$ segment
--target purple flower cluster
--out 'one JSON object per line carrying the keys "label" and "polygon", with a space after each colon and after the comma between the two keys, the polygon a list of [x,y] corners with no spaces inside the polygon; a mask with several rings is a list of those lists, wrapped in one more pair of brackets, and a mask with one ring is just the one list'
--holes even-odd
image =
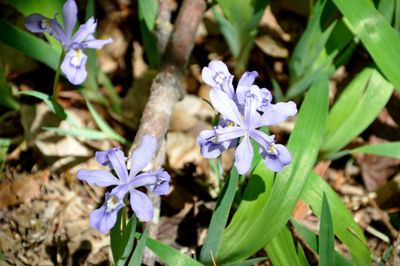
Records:
{"label": "purple flower cluster", "polygon": [[87,72],[85,68],[87,57],[82,51],[85,48],[100,49],[106,44],[113,42],[112,38],[105,40],[96,40],[93,35],[97,26],[97,23],[92,16],[85,24],[80,26],[76,33],[72,36],[73,30],[77,21],[77,6],[74,0],[67,0],[63,6],[63,15],[65,27],[65,31],[56,19],[57,13],[53,19],[49,18],[37,13],[29,15],[26,19],[26,28],[32,32],[38,33],[41,32],[46,32],[60,41],[66,54],[60,69],[65,73],[69,81],[75,85],[80,84],[87,78]]}
{"label": "purple flower cluster", "polygon": [[137,217],[146,222],[150,221],[153,217],[153,206],[151,201],[146,194],[135,189],[142,186],[159,195],[164,195],[170,193],[169,181],[171,177],[167,172],[161,169],[155,172],[150,171],[137,175],[141,170],[147,166],[156,151],[157,141],[153,136],[147,135],[143,137],[141,145],[133,154],[131,162],[132,167],[129,176],[126,166],[126,162],[127,158],[119,148],[112,148],[104,152],[96,152],[96,158],[97,162],[114,170],[117,174],[118,178],[106,170],[96,170],[88,171],[84,169],[78,171],[77,178],[85,181],[91,185],[96,185],[102,187],[107,187],[113,185],[117,185],[110,193],[106,193],[104,205],[90,214],[90,223],[93,228],[97,229],[102,233],[107,232],[115,225],[118,211],[125,206],[124,201],[125,194],[130,193],[130,202],[132,210],[136,213]]}
{"label": "purple flower cluster", "polygon": [[282,122],[297,113],[297,108],[294,102],[272,104],[272,95],[269,90],[253,85],[254,79],[259,76],[256,71],[244,73],[239,82],[235,92],[232,84],[233,76],[229,72],[227,66],[221,61],[216,60],[211,62],[208,67],[204,67],[202,73],[202,77],[205,82],[214,88],[210,92],[211,102],[215,109],[221,113],[222,117],[218,125],[211,130],[205,130],[200,133],[197,142],[201,149],[202,156],[206,158],[216,158],[225,150],[234,147],[237,143],[240,137],[243,137],[235,153],[235,165],[239,174],[244,174],[251,168],[251,164],[253,157],[253,148],[250,142],[250,137],[256,141],[259,145],[259,152],[263,157],[266,167],[276,172],[282,171],[284,166],[290,164],[292,159],[291,154],[285,146],[276,143],[274,135],[270,136],[257,129],[261,127],[274,125]]}

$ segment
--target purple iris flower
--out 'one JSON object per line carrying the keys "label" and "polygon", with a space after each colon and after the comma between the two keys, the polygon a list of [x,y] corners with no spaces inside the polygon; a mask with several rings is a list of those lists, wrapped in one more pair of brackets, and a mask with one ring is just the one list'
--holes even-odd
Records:
{"label": "purple iris flower", "polygon": [[216,126],[211,130],[206,130],[202,131],[197,139],[197,142],[201,149],[201,153],[204,158],[216,158],[225,150],[235,147],[237,143],[238,139],[234,139],[220,142],[218,139],[216,131],[217,129],[222,128],[235,126],[233,122],[226,119],[222,117],[219,122],[217,126]]}
{"label": "purple iris flower", "polygon": [[[246,96],[253,86],[258,88],[257,86],[253,85],[255,78],[258,77],[258,73],[255,71],[250,72],[245,72],[239,81],[236,92],[236,102],[238,106],[241,113],[244,114],[244,108],[246,101]],[[272,95],[270,91],[265,88],[262,88],[258,90],[260,91],[254,90],[251,92],[256,94],[259,100],[258,103],[259,103],[256,109],[261,112],[265,112],[272,100]]]}
{"label": "purple iris flower", "polygon": [[[230,74],[230,73],[227,67],[222,61],[218,60],[214,60],[209,63],[208,67],[204,67],[202,71],[202,78],[205,83],[213,87],[214,88],[219,88],[223,89],[226,94],[232,99],[233,99],[234,94],[234,90],[232,84],[233,78],[234,76]],[[222,84],[226,83],[224,86]]]}
{"label": "purple iris flower", "polygon": [[147,195],[135,188],[143,186],[155,193],[159,195],[164,195],[169,193],[170,189],[169,185],[170,175],[162,169],[154,172],[150,171],[137,175],[141,170],[147,166],[156,151],[157,141],[153,136],[147,135],[143,137],[142,143],[138,149],[133,153],[132,160],[132,168],[129,175],[125,163],[127,159],[122,152],[117,148],[112,148],[105,152],[96,152],[96,160],[101,164],[107,166],[115,170],[118,178],[106,170],[96,170],[88,171],[83,169],[78,172],[77,179],[85,181],[91,185],[95,185],[103,187],[107,187],[113,185],[117,185],[111,192],[106,194],[105,202],[102,207],[92,212],[90,218],[90,223],[92,227],[103,233],[111,229],[115,224],[118,211],[124,206],[123,199],[129,190],[131,207],[138,217],[146,222],[150,221],[153,217],[153,206],[151,201]]}
{"label": "purple iris flower", "polygon": [[219,90],[214,89],[210,91],[210,97],[213,105],[225,118],[234,122],[237,126],[231,127],[217,128],[215,131],[219,142],[237,139],[243,136],[242,140],[235,152],[235,165],[240,175],[244,174],[250,169],[253,156],[253,149],[250,141],[250,137],[254,139],[260,146],[260,154],[263,156],[266,167],[277,172],[281,171],[283,167],[291,162],[291,155],[287,148],[282,145],[275,145],[274,136],[269,136],[256,128],[264,126],[274,125],[282,122],[291,116],[295,115],[297,112],[296,104],[293,102],[275,104],[269,106],[264,114],[260,115],[256,110],[260,105],[260,89],[256,86],[251,86],[245,95],[244,116],[244,122],[238,107],[234,101],[230,99],[227,95]]}
{"label": "purple iris flower", "polygon": [[74,0],[67,0],[63,6],[63,15],[65,27],[65,31],[57,21],[56,17],[58,12],[53,19],[48,18],[36,13],[32,14],[27,17],[25,26],[32,32],[47,32],[61,42],[63,49],[66,53],[64,60],[61,66],[61,70],[65,73],[69,81],[75,85],[80,84],[87,78],[87,72],[85,68],[87,57],[82,51],[84,48],[100,49],[106,44],[113,42],[112,38],[105,40],[96,40],[93,35],[97,26],[97,23],[92,16],[85,24],[81,25],[76,33],[72,36],[73,30],[77,21],[77,6]]}

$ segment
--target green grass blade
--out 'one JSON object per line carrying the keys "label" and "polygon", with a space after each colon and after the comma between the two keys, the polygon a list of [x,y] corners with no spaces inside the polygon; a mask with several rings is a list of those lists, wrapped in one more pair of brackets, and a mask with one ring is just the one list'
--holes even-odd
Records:
{"label": "green grass blade", "polygon": [[306,29],[303,34],[296,46],[294,50],[291,58],[289,64],[289,71],[291,80],[291,84],[295,82],[303,75],[306,68],[306,59],[311,49],[313,42],[316,37],[322,33],[322,30],[320,26],[320,21],[321,17],[326,1],[318,1],[314,7],[313,11],[313,15],[309,17]]}
{"label": "green grass blade", "polygon": [[[317,235],[299,222],[292,217],[290,219],[293,225],[300,234],[302,238],[303,238],[313,251],[317,253],[318,255],[318,244],[319,240]],[[335,259],[335,266],[352,266],[353,264],[337,251],[334,251]]]}
{"label": "green grass blade", "polygon": [[139,14],[139,21],[142,38],[144,45],[147,58],[149,62],[150,69],[156,69],[159,63],[158,60],[158,51],[156,43],[156,37],[150,32],[154,29],[157,10],[157,0],[138,0]]}
{"label": "green grass blade", "polygon": [[306,91],[321,74],[328,65],[330,64],[337,54],[337,52],[333,52],[319,67],[311,71],[311,73],[305,75],[295,83],[291,85],[287,92],[286,97],[285,99],[288,100],[293,98],[297,96]]}
{"label": "green grass blade", "polygon": [[[256,0],[254,1],[247,1],[252,5],[251,8],[251,13],[248,18],[246,25],[246,27],[248,31],[249,32],[257,28],[261,19],[265,9],[269,3],[269,0]],[[241,0],[241,2],[246,2],[242,0]]]}
{"label": "green grass blade", "polygon": [[[7,2],[24,15],[27,16],[34,13],[38,13],[50,18],[54,18],[54,14],[62,12],[63,4],[66,2],[63,0],[37,0],[33,1],[19,0],[5,0]],[[57,16],[57,21],[63,26],[64,24],[62,15]]]}
{"label": "green grass blade", "polygon": [[222,235],[227,222],[228,217],[235,194],[239,175],[235,166],[231,171],[230,176],[225,184],[219,197],[217,203],[216,208],[213,214],[209,227],[208,233],[201,251],[199,258],[200,262],[206,265],[212,263],[212,259],[210,254],[210,250],[212,250],[214,257],[218,256],[219,251],[222,239]]}
{"label": "green grass blade", "polygon": [[379,0],[376,7],[378,11],[379,11],[389,24],[392,24],[394,16],[395,4],[395,0]]}
{"label": "green grass blade", "polygon": [[261,162],[255,169],[250,179],[242,200],[228,227],[223,234],[223,240],[217,259],[217,264],[223,264],[241,261],[248,258],[271,241],[282,229],[286,224],[299,199],[304,186],[315,161],[323,135],[326,123],[328,108],[328,94],[329,88],[327,75],[321,75],[312,86],[305,99],[300,110],[295,127],[289,140],[288,148],[292,155],[292,163],[284,168],[282,172],[277,174],[273,188],[271,189],[275,173],[269,170]]}
{"label": "green grass blade", "polygon": [[[38,13],[43,15],[49,18],[54,18],[55,13],[61,13],[63,5],[66,2],[63,0],[38,0],[34,1],[18,0],[6,0],[7,2],[24,15],[27,16],[34,13]],[[62,48],[61,43],[53,37],[48,34],[49,33],[44,33],[44,35],[49,42],[52,47],[57,50],[58,53],[61,54]],[[57,16],[57,20],[62,27],[64,24],[62,15]]]}
{"label": "green grass blade", "polygon": [[97,124],[102,131],[109,137],[112,139],[119,141],[123,144],[128,144],[128,141],[123,137],[113,130],[103,119],[98,113],[92,105],[88,99],[86,99],[86,101],[88,108]]}
{"label": "green grass blade", "polygon": [[284,265],[299,266],[301,265],[296,253],[296,251],[291,233],[289,228],[286,225],[272,240],[269,244],[265,246],[268,256],[271,261],[273,265]]}
{"label": "green grass blade", "polygon": [[115,224],[113,228],[111,228],[110,233],[110,241],[111,249],[114,261],[114,265],[117,265],[118,262],[120,257],[120,252],[121,234],[121,216],[122,210],[120,210],[117,215],[117,219]]}
{"label": "green grass blade", "polygon": [[[390,246],[388,250],[384,253],[383,257],[386,261],[388,259],[390,254],[393,247],[394,246]],[[381,260],[377,266],[385,266],[385,264],[386,264],[384,260]]]}
{"label": "green grass blade", "polygon": [[[146,241],[146,246],[151,250],[165,262],[169,265],[180,266],[203,266],[202,264],[198,262],[186,255],[177,250],[162,243],[158,241],[148,237]],[[142,234],[138,233],[135,233],[135,237],[139,239],[140,238]]]}
{"label": "green grass blade", "polygon": [[237,58],[240,56],[240,52],[241,48],[240,45],[239,34],[233,25],[219,13],[219,12],[213,5],[212,10],[217,22],[220,29],[226,41],[233,56],[233,57]]}
{"label": "green grass blade", "polygon": [[44,130],[54,131],[55,132],[69,135],[77,137],[84,137],[88,139],[96,140],[107,139],[108,137],[107,135],[102,132],[95,130],[87,128],[80,128],[76,130],[72,130],[59,128],[53,127],[43,127]]}
{"label": "green grass blade", "polygon": [[395,12],[394,17],[393,26],[398,32],[400,29],[400,0],[395,0]]}
{"label": "green grass blade", "polygon": [[386,77],[399,91],[400,89],[400,77],[397,70],[398,62],[400,62],[400,38],[385,19],[374,6],[371,1],[365,0],[354,0],[350,1],[346,0],[333,0],[333,1],[341,12],[348,20],[375,62]]}
{"label": "green grass blade", "polygon": [[8,151],[8,150],[11,145],[11,140],[7,138],[0,138],[0,170],[2,170],[2,162],[5,155]]}
{"label": "green grass blade", "polygon": [[[97,74],[98,70],[97,63],[97,57],[95,49],[86,49],[84,53],[88,56],[87,63],[86,67],[88,74],[85,85],[88,90],[93,90],[97,92],[99,91],[99,88],[97,80]],[[95,8],[95,1],[93,0],[88,0],[86,7],[85,18],[86,21],[93,16],[94,16]]]}
{"label": "green grass blade", "polygon": [[335,27],[333,31],[330,35],[329,38],[326,43],[326,52],[329,54],[336,50],[342,51],[349,43],[354,37],[354,35],[347,26],[344,21],[343,16],[338,22]]}
{"label": "green grass blade", "polygon": [[71,125],[80,128],[80,127],[73,117],[69,114],[67,110],[66,110],[60,105],[56,102],[48,95],[44,93],[36,91],[21,91],[20,94],[32,96],[36,97],[44,101],[49,107],[60,119],[64,120]]}
{"label": "green grass blade", "polygon": [[331,212],[335,214],[332,217],[335,235],[350,249],[350,253],[356,265],[371,265],[371,260],[369,251],[357,236],[356,236],[351,232],[355,232],[363,241],[366,241],[362,231],[340,199],[328,184],[314,172],[311,172],[301,198],[314,212],[319,217],[321,217],[321,208],[323,197],[323,193],[325,193],[328,200],[329,200]]}
{"label": "green grass blade", "polygon": [[271,81],[274,94],[273,97],[274,103],[283,102],[284,100],[284,96],[279,84],[273,77],[271,77]]}
{"label": "green grass blade", "polygon": [[[326,156],[330,154],[335,153],[344,147],[367,128],[375,119],[388,101],[394,89],[392,84],[385,80],[385,79],[377,70],[373,70],[365,93],[363,97],[356,107],[352,106],[346,106],[352,109],[352,111],[347,119],[336,128],[335,128],[333,133],[325,135],[323,143],[321,147],[321,155]],[[346,112],[343,110],[339,110],[339,113]],[[333,118],[329,121],[336,120]],[[348,100],[352,102],[356,100]],[[343,119],[343,114],[340,118]]]}
{"label": "green grass blade", "polygon": [[251,259],[241,262],[234,263],[222,265],[223,266],[251,266],[255,264],[264,260],[269,259],[266,257],[257,257],[259,258],[255,258]]}
{"label": "green grass blade", "polygon": [[370,154],[395,158],[399,158],[400,160],[400,142],[392,142],[390,143],[385,143],[373,145],[368,145],[364,146],[354,149],[351,150],[350,153],[356,153],[358,152]]}
{"label": "green grass blade", "polygon": [[140,239],[138,245],[137,245],[131,258],[128,265],[130,266],[134,266],[141,265],[143,254],[147,238],[147,235],[150,227],[150,223],[149,222],[144,232],[140,237]]}
{"label": "green grass blade", "polygon": [[331,109],[328,116],[328,120],[325,133],[325,137],[328,137],[330,135],[335,134],[339,127],[349,118],[356,108],[362,96],[374,70],[373,68],[366,68],[360,72],[351,82],[340,95],[339,97]]}
{"label": "green grass blade", "polygon": [[143,18],[148,29],[151,31],[153,30],[155,26],[155,22],[158,8],[156,0],[138,0],[138,5],[140,16]]}
{"label": "green grass blade", "polygon": [[6,261],[2,253],[1,248],[0,250],[0,261],[6,262]]}
{"label": "green grass blade", "polygon": [[1,31],[0,38],[0,42],[1,42],[21,52],[26,55],[31,57],[55,70],[57,69],[61,52],[56,49],[43,40],[10,24],[2,18],[0,18],[0,27]]}
{"label": "green grass blade", "polygon": [[120,97],[119,96],[115,89],[115,88],[110,79],[106,74],[100,71],[98,71],[98,73],[102,81],[103,81],[104,87],[110,99],[111,105],[112,110],[119,114],[123,113],[122,112],[122,109]]}
{"label": "green grass blade", "polygon": [[135,234],[137,221],[136,214],[134,213],[128,222],[122,234],[120,246],[120,257],[117,263],[117,266],[124,266],[130,255],[134,246],[135,242]]}
{"label": "green grass blade", "polygon": [[319,260],[320,258],[319,265],[322,266],[326,266],[333,265],[335,260],[335,254],[334,256],[335,247],[335,243],[333,226],[331,214],[328,201],[324,192],[323,197],[320,222],[319,239]]}
{"label": "green grass blade", "polygon": [[321,35],[320,37],[316,39],[314,44],[313,45],[306,58],[305,65],[306,66],[312,66],[319,56],[325,47],[329,38],[334,30],[337,23],[337,21],[334,21]]}
{"label": "green grass blade", "polygon": [[250,18],[252,11],[251,1],[247,0],[217,0],[217,2],[221,8],[226,17],[232,24],[236,29],[239,29],[243,27],[245,22]]}
{"label": "green grass blade", "polygon": [[297,243],[297,247],[299,260],[301,266],[310,266],[308,262],[304,252],[301,244],[299,240]]}
{"label": "green grass blade", "polygon": [[0,105],[1,105],[14,110],[18,110],[20,106],[19,102],[14,98],[8,85],[3,66],[2,61],[1,54],[0,57],[0,96],[1,94],[0,101]]}

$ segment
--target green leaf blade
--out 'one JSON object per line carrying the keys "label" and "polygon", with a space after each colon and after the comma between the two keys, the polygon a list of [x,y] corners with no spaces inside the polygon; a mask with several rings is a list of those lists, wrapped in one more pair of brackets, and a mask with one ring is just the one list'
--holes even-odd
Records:
{"label": "green leaf blade", "polygon": [[351,113],[349,117],[334,130],[330,129],[333,133],[325,135],[321,150],[322,156],[327,156],[338,151],[349,143],[369,126],[379,114],[388,101],[394,89],[392,84],[387,81],[377,70],[373,70],[365,93],[361,100]]}
{"label": "green leaf blade", "polygon": [[21,52],[26,55],[31,57],[45,64],[54,70],[56,70],[58,66],[60,54],[60,51],[59,51],[44,41],[38,38],[33,35],[22,30],[12,25],[6,21],[2,18],[0,18],[0,27],[2,32],[0,35],[0,42],[1,42]]}
{"label": "green leaf blade", "polygon": [[381,156],[396,158],[400,159],[400,142],[392,142],[390,143],[385,143],[373,145],[368,145],[364,146],[354,149],[351,150],[350,153],[358,153],[356,152],[371,154]]}
{"label": "green leaf blade", "polygon": [[208,233],[200,254],[199,261],[204,264],[212,264],[212,259],[210,254],[210,250],[212,250],[214,256],[217,257],[218,255],[222,239],[222,235],[227,222],[232,203],[235,195],[239,175],[235,166],[231,171],[229,179],[226,182],[218,199],[217,204],[210,223]]}
{"label": "green leaf blade", "polygon": [[291,233],[289,228],[286,225],[272,240],[265,248],[267,252],[268,256],[271,261],[273,265],[288,265],[299,266],[301,265],[296,253],[296,251]]}
{"label": "green leaf blade", "polygon": [[[164,261],[169,265],[180,266],[203,266],[202,264],[198,262],[186,255],[177,250],[162,243],[158,241],[148,237],[146,241],[146,246],[151,250]],[[141,234],[139,233],[135,233],[136,238],[140,238]]]}
{"label": "green leaf blade", "polygon": [[388,79],[400,91],[400,76],[398,75],[397,66],[400,61],[400,38],[386,20],[373,5],[372,1],[364,0],[355,0],[351,1],[345,0],[333,0],[333,1],[340,11],[348,20],[358,35],[373,59],[380,69]]}
{"label": "green leaf blade", "polygon": [[149,223],[146,228],[144,232],[140,237],[139,243],[138,244],[134,251],[134,252],[128,265],[130,266],[134,266],[141,265],[143,254],[147,239],[147,235],[150,227],[150,223]]}
{"label": "green leaf blade", "polygon": [[323,197],[321,215],[320,225],[319,244],[319,259],[320,257],[319,266],[326,266],[333,265],[335,260],[334,252],[335,250],[335,243],[333,226],[331,214],[328,201],[324,192]]}
{"label": "green leaf blade", "polygon": [[244,260],[269,243],[286,224],[299,199],[308,176],[314,164],[322,139],[326,123],[328,109],[329,87],[327,75],[321,75],[313,85],[306,97],[300,110],[295,127],[289,140],[288,148],[292,155],[292,163],[284,168],[282,172],[278,173],[275,179],[275,183],[271,191],[275,173],[267,169],[263,163],[259,164],[253,172],[241,203],[230,224],[223,234],[223,244],[217,259],[217,264],[231,263]]}
{"label": "green leaf blade", "polygon": [[[329,201],[330,205],[331,213],[339,214],[341,215],[333,215],[332,218],[335,235],[350,249],[350,253],[356,265],[362,266],[363,265],[371,265],[371,260],[369,251],[358,237],[359,237],[364,241],[366,241],[362,230],[354,220],[351,214],[344,205],[333,189],[314,172],[311,172],[301,198],[314,212],[319,217],[321,217],[321,208],[324,192]],[[353,232],[358,235],[356,237]]]}

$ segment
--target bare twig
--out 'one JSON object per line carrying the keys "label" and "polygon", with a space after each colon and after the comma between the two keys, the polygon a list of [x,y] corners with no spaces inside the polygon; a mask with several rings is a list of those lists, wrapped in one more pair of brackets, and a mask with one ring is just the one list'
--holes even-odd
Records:
{"label": "bare twig", "polygon": [[159,2],[157,18],[155,22],[155,33],[157,40],[157,44],[159,59],[161,60],[167,46],[168,41],[172,30],[172,25],[170,21],[171,19],[170,0],[160,0]]}
{"label": "bare twig", "polygon": [[384,213],[374,199],[370,197],[368,192],[364,187],[360,185],[360,186],[363,190],[364,194],[366,195],[371,206],[375,208],[378,212],[381,217],[383,222],[385,225],[389,230],[392,236],[392,237],[396,237],[398,235],[398,231],[394,228],[390,221],[390,220],[386,214],[387,213]]}
{"label": "bare twig", "polygon": [[399,232],[396,240],[393,244],[393,251],[392,249],[393,257],[393,265],[396,265],[396,258],[398,253],[397,250],[398,252],[398,247],[400,243],[400,232]]}
{"label": "bare twig", "polygon": [[289,228],[291,231],[292,235],[296,237],[300,242],[302,246],[308,250],[311,254],[315,262],[319,262],[319,256],[309,245],[295,228],[291,222],[289,220]]}
{"label": "bare twig", "polygon": [[[193,47],[194,37],[203,14],[206,4],[205,0],[184,0],[181,7],[173,28],[169,24],[170,17],[169,0],[160,0],[159,11],[156,23],[156,34],[158,42],[159,55],[161,59],[159,71],[152,84],[150,96],[147,104],[143,112],[138,132],[130,149],[127,167],[130,168],[130,160],[133,153],[140,145],[143,137],[148,134],[156,137],[158,145],[153,162],[152,168],[156,170],[161,167],[165,157],[165,150],[160,150],[161,144],[165,147],[165,135],[169,125],[172,112],[176,103],[184,97],[185,93],[182,82],[186,66]],[[154,217],[151,223],[148,236],[155,239],[157,235],[160,206],[161,201],[159,196],[152,193],[149,194],[154,206]],[[144,263],[150,266],[155,264],[154,258],[152,253],[145,249],[143,260]]]}

